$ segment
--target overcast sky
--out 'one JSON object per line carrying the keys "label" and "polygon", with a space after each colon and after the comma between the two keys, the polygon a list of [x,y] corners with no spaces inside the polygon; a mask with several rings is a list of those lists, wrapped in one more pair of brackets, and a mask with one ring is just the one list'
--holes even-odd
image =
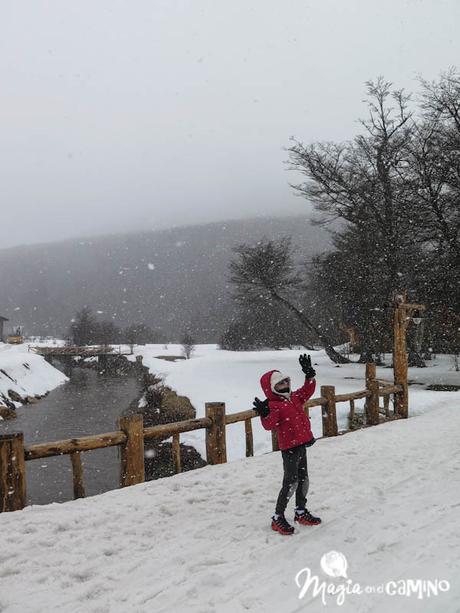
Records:
{"label": "overcast sky", "polygon": [[63,239],[72,236],[157,228],[173,225],[265,214],[287,214],[308,212],[308,203],[294,196],[288,183],[296,178],[283,166],[290,135],[305,141],[347,139],[357,131],[356,118],[363,114],[364,81],[382,74],[399,86],[415,89],[418,73],[431,80],[460,59],[460,2],[453,0],[0,0],[0,172],[1,242],[3,246]]}

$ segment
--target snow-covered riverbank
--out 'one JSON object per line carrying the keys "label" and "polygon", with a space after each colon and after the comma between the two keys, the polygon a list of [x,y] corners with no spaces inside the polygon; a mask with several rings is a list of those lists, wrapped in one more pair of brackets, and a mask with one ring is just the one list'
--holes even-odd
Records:
{"label": "snow-covered riverbank", "polygon": [[68,377],[45,361],[43,357],[28,351],[27,344],[11,345],[0,342],[0,405],[7,402],[17,407],[24,403],[19,400],[20,398],[27,402],[27,397],[33,398],[42,396],[51,390],[68,381]]}

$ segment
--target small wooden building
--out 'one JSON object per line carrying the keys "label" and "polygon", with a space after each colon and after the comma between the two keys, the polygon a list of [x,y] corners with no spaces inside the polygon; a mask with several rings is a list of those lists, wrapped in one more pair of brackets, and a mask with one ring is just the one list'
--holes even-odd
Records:
{"label": "small wooden building", "polygon": [[4,317],[0,316],[0,342],[2,342],[4,341],[3,334],[3,326],[5,321],[8,321],[8,319]]}

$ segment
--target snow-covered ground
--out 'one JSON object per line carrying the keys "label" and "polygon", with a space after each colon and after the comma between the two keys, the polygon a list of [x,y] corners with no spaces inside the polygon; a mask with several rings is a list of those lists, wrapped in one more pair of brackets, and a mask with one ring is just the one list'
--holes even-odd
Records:
{"label": "snow-covered ground", "polygon": [[[322,526],[297,528],[295,535],[285,538],[271,531],[268,522],[281,481],[281,456],[273,453],[198,470],[69,503],[38,506],[0,515],[0,612],[5,613],[40,613],[44,611],[66,613],[186,613],[236,613],[240,612],[287,613],[330,610],[358,613],[457,612],[460,600],[460,412],[451,393],[451,407],[441,407],[408,420],[394,422],[317,442],[308,452],[311,488],[307,506],[323,518]],[[442,580],[441,589],[449,589],[429,598],[373,593],[346,595],[344,606],[337,607],[336,596],[326,595],[326,607],[321,603],[321,593],[314,598],[311,587],[301,600],[294,576],[307,567],[321,581],[338,586],[348,585],[345,578],[333,579],[321,570],[320,559],[331,550],[346,555],[350,583],[377,590],[383,585],[391,593],[408,588],[406,580]],[[298,578],[303,586],[306,569]]]}
{"label": "snow-covered ground", "polygon": [[[28,351],[28,344],[14,345],[0,343],[0,404],[2,404],[2,397],[9,399],[8,391],[12,390],[23,398],[29,396],[40,396],[68,380],[63,373],[46,362],[43,357]],[[20,402],[14,402],[14,406],[19,406]]]}
{"label": "snow-covered ground", "polygon": [[[163,345],[139,345],[134,348],[134,355],[142,355],[144,364],[154,373],[161,375],[167,384],[179,394],[189,397],[199,417],[204,416],[206,402],[225,402],[227,414],[250,409],[255,396],[264,397],[259,383],[261,375],[270,369],[278,369],[291,376],[293,387],[302,385],[304,378],[298,363],[299,350],[236,352],[219,350],[216,345],[197,345],[191,359],[172,362],[159,359],[155,356],[182,356],[182,346],[169,344],[167,348]],[[424,369],[410,369],[409,379],[415,383],[410,386],[410,414],[414,415],[458,403],[460,394],[451,392],[437,392],[424,390],[424,383],[451,383],[460,385],[460,373],[455,371],[451,356],[440,356]],[[320,385],[334,385],[338,394],[364,389],[365,366],[361,364],[334,365],[322,350],[310,353],[317,372],[317,387],[314,396],[320,396]],[[229,460],[245,457],[244,423],[238,423],[227,427],[227,454]],[[255,455],[271,450],[271,437],[261,426],[259,420],[253,420],[254,446]],[[195,446],[201,454],[205,454],[205,440],[204,431],[195,431],[181,435],[181,440]],[[338,403],[337,410],[339,429],[346,430],[348,426],[349,403]],[[322,435],[321,408],[317,407],[310,410],[313,431],[316,438]],[[377,368],[377,376],[391,380],[394,372],[389,368]],[[356,401],[356,406],[362,409],[364,401]]]}
{"label": "snow-covered ground", "polygon": [[[459,384],[460,376],[449,356],[440,356],[425,369],[410,369],[410,413],[415,418],[394,422],[331,439],[322,439],[308,451],[311,484],[308,506],[324,518],[321,527],[299,528],[293,537],[282,537],[270,531],[269,522],[282,475],[280,453],[270,453],[270,435],[253,419],[256,457],[245,460],[243,424],[229,426],[227,433],[229,464],[202,469],[75,502],[28,507],[24,511],[0,514],[0,613],[82,612],[215,612],[262,611],[270,613],[333,610],[360,612],[457,611],[460,595],[460,448],[457,437],[460,426],[459,392],[430,392],[423,387],[430,383]],[[196,347],[192,359],[170,362],[158,359],[159,355],[181,355],[180,345],[135,346],[133,358],[142,354],[145,364],[177,392],[189,396],[200,417],[207,401],[225,401],[228,413],[249,409],[255,395],[262,396],[258,381],[263,372],[275,368],[290,374],[296,387],[304,380],[297,362],[299,351],[227,352],[209,344]],[[22,396],[42,394],[68,379],[26,347],[0,344],[0,394],[12,388]],[[337,367],[320,351],[311,353],[316,366],[318,386],[332,383],[340,393],[364,388],[364,365],[353,364]],[[321,582],[356,590],[356,582],[374,592],[348,595],[339,610],[336,595],[314,596],[311,588],[299,599],[300,588],[294,580],[297,573],[302,587],[308,569]],[[442,589],[450,588],[429,599],[381,593],[409,589],[406,580],[443,580]],[[320,559],[330,551],[338,551],[348,560],[348,578],[331,579],[321,568]],[[197,431],[180,437],[204,452],[204,432]],[[320,409],[310,410],[315,434],[321,436]],[[339,427],[346,429],[348,404],[339,404]],[[377,375],[390,380],[393,371],[382,367]]]}

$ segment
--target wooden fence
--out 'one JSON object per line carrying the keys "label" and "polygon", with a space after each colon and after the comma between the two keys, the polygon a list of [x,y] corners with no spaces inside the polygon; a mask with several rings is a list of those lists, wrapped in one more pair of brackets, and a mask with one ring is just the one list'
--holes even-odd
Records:
{"label": "wooden fence", "polygon": [[[25,461],[69,454],[72,466],[74,498],[85,497],[81,453],[106,447],[119,446],[121,451],[120,486],[124,487],[144,482],[144,440],[172,437],[172,454],[175,473],[181,473],[180,434],[200,429],[206,429],[206,459],[209,464],[218,464],[227,462],[226,445],[226,425],[244,422],[246,443],[246,457],[253,456],[254,448],[253,442],[252,421],[257,415],[252,409],[227,415],[224,402],[206,403],[205,417],[143,428],[143,415],[118,418],[118,431],[32,445],[25,447],[22,433],[14,433],[0,436],[0,512],[23,509],[26,503]],[[381,412],[388,418],[408,417],[397,413],[398,395],[404,393],[403,386],[377,379],[375,364],[366,364],[366,389],[345,394],[335,394],[335,386],[321,386],[321,395],[306,402],[304,406],[307,413],[309,409],[318,406],[322,408],[323,436],[336,436],[338,432],[336,405],[341,402],[349,402],[351,420],[355,413],[355,400],[365,398],[366,426],[379,424]],[[272,450],[278,451],[276,433],[272,432]],[[389,402],[393,394],[393,416],[389,412]],[[384,399],[382,409],[379,405],[380,396]]]}

